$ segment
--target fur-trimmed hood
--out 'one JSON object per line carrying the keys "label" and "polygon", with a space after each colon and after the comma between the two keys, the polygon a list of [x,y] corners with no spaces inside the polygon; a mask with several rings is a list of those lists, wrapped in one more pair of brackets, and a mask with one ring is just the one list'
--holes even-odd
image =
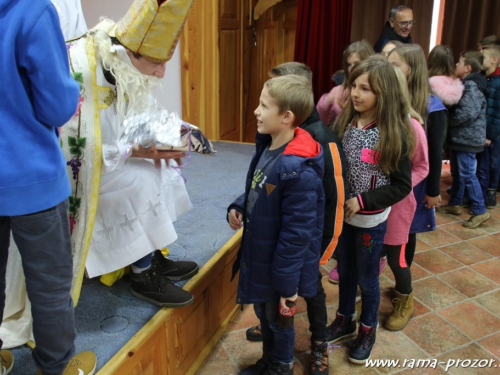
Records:
{"label": "fur-trimmed hood", "polygon": [[447,76],[434,76],[428,79],[433,93],[440,98],[445,105],[448,106],[456,105],[460,100],[462,96],[464,88],[462,81],[458,78],[454,78]]}

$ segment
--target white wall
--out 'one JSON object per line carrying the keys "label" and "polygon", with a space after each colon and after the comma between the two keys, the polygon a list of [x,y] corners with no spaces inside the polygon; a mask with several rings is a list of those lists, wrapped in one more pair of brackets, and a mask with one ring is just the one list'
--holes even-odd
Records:
{"label": "white wall", "polygon": [[[180,48],[178,44],[171,60],[167,61],[165,77],[162,82],[162,87],[156,91],[159,101],[164,107],[170,111],[175,111],[182,117],[181,79]],[[117,21],[124,16],[133,0],[82,0],[82,7],[88,27],[91,28],[97,24],[101,16],[105,16],[115,21]]]}

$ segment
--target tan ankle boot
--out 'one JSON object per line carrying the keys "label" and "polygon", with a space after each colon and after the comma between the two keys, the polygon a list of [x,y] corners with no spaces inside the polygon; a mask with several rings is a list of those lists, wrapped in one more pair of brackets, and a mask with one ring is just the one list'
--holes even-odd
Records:
{"label": "tan ankle boot", "polygon": [[395,331],[402,330],[407,324],[410,318],[414,314],[413,299],[413,291],[408,295],[404,295],[399,293],[395,290],[395,298],[392,300],[395,305],[393,313],[389,317],[386,322],[386,329],[391,331]]}

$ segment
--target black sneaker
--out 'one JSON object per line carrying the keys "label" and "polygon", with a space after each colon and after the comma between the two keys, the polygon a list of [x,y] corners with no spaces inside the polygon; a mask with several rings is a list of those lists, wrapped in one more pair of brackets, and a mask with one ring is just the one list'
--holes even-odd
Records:
{"label": "black sneaker", "polygon": [[354,335],[356,331],[356,322],[353,315],[347,316],[342,315],[337,312],[335,321],[331,325],[327,327],[327,342],[332,343],[340,340],[340,339],[349,337]]}
{"label": "black sneaker", "polygon": [[130,290],[133,295],[139,298],[143,299],[161,307],[173,307],[171,308],[186,306],[192,303],[194,299],[193,295],[174,284],[161,274],[154,264],[150,268],[140,273],[131,273],[131,283]]}
{"label": "black sneaker", "polygon": [[240,375],[263,375],[270,364],[269,359],[267,359],[263,357],[259,359],[256,363],[248,367],[240,372]]}
{"label": "black sneaker", "polygon": [[360,324],[357,337],[355,341],[351,347],[349,355],[349,361],[356,364],[365,364],[367,360],[371,357],[371,352],[376,340],[376,331],[378,326],[368,327],[364,326]]}
{"label": "black sneaker", "polygon": [[328,375],[329,371],[328,366],[328,343],[326,342],[318,343],[313,340],[310,347],[311,349],[311,359],[309,371],[309,375]]}
{"label": "black sneaker", "polygon": [[261,331],[261,326],[259,323],[259,325],[251,327],[248,330],[247,328],[246,334],[247,340],[254,342],[259,342],[263,341],[262,330]]}
{"label": "black sneaker", "polygon": [[195,262],[189,261],[173,261],[167,258],[165,258],[160,250],[155,250],[152,260],[152,264],[157,266],[161,273],[165,276],[172,281],[179,281],[191,278],[193,276],[198,273],[199,267]]}
{"label": "black sneaker", "polygon": [[493,208],[495,207],[497,203],[496,192],[494,189],[488,189],[487,191],[487,195],[485,200],[485,204],[487,208]]}
{"label": "black sneaker", "polygon": [[263,372],[263,375],[294,375],[293,365],[293,361],[292,363],[283,363],[272,360],[271,360],[269,365],[267,369]]}

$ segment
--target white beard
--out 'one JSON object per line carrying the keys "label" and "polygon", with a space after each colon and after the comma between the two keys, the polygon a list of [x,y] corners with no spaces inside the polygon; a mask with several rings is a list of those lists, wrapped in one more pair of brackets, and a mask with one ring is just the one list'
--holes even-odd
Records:
{"label": "white beard", "polygon": [[110,37],[104,31],[97,31],[94,36],[95,46],[98,59],[102,62],[103,68],[109,71],[113,75],[116,80],[117,99],[117,112],[123,116],[138,114],[151,111],[156,105],[156,101],[151,92],[160,85],[160,78],[152,76],[145,75],[138,71],[132,64],[128,56],[124,50],[120,51],[121,46],[112,46]]}

